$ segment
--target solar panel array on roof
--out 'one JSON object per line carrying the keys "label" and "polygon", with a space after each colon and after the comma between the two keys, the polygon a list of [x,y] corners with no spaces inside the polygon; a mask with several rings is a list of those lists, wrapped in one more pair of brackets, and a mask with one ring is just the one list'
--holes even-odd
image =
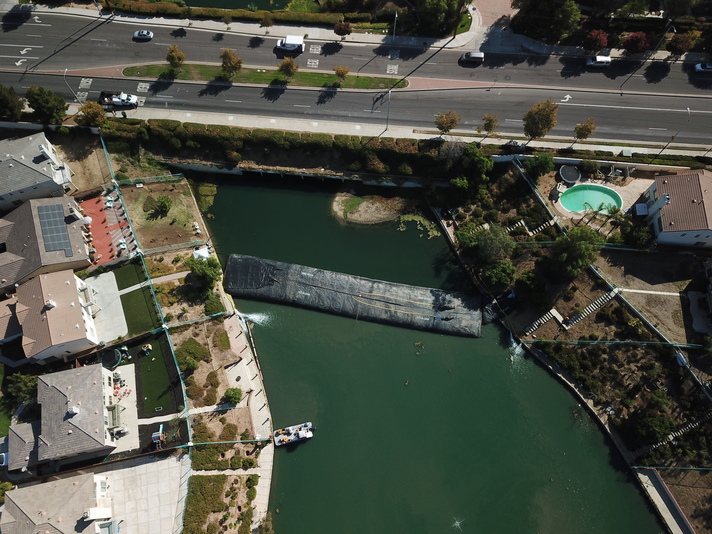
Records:
{"label": "solar panel array on roof", "polygon": [[64,250],[66,257],[70,257],[73,255],[62,205],[54,205],[38,206],[37,210],[40,221],[41,229],[46,252]]}

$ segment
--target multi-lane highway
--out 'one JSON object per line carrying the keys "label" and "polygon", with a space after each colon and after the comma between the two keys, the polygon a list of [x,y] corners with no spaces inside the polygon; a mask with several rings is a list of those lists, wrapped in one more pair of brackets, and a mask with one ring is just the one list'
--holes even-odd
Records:
{"label": "multi-lane highway", "polygon": [[[712,129],[708,127],[712,109],[712,77],[693,73],[692,65],[681,62],[639,62],[616,60],[610,68],[597,71],[587,70],[581,58],[488,54],[484,66],[463,69],[456,61],[462,50],[391,47],[309,40],[297,61],[302,70],[329,70],[341,63],[355,73],[456,80],[473,87],[445,90],[374,92],[293,88],[274,88],[141,80],[102,79],[89,71],[101,67],[165,61],[166,47],[178,43],[190,62],[218,62],[220,48],[234,48],[249,67],[274,68],[281,58],[274,51],[276,37],[239,35],[188,28],[154,27],[93,18],[43,14],[21,21],[3,18],[0,46],[0,83],[14,86],[20,95],[31,85],[44,85],[71,100],[96,99],[100,90],[119,88],[141,96],[142,106],[211,112],[376,123],[432,128],[434,114],[453,108],[463,117],[462,128],[476,128],[485,112],[500,116],[501,132],[521,133],[521,115],[540,99],[551,98],[560,103],[559,124],[551,134],[571,137],[574,124],[590,116],[598,123],[597,138],[667,141],[675,134],[677,143],[712,144]],[[135,30],[149,28],[156,34],[151,42],[137,43],[130,38]]]}

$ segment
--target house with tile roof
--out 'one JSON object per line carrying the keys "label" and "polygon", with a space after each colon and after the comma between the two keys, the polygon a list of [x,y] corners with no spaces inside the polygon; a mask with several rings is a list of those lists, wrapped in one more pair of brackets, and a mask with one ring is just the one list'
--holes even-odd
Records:
{"label": "house with tile roof", "polygon": [[712,172],[705,170],[691,170],[673,175],[658,176],[644,195],[645,201],[646,221],[658,244],[704,248],[712,248]]}
{"label": "house with tile roof", "polygon": [[120,522],[113,518],[113,501],[110,488],[112,480],[109,474],[98,475],[87,473],[14,489],[6,493],[4,510],[0,518],[0,530],[4,534],[75,534],[79,532],[89,533],[118,534]]}
{"label": "house with tile roof", "polygon": [[46,472],[58,470],[61,466],[107,456],[116,446],[115,431],[121,427],[120,407],[113,393],[113,374],[101,365],[97,364],[39,376],[37,388],[37,402],[41,408],[39,421],[11,425],[8,437],[8,470],[27,470],[33,468]]}
{"label": "house with tile roof", "polygon": [[88,221],[82,217],[78,207],[72,198],[67,197],[59,198],[34,199],[24,203],[0,220],[0,291],[14,293],[15,287],[40,274],[69,269],[75,270],[87,268],[91,265],[90,256],[91,249],[90,242],[91,237],[86,227]]}
{"label": "house with tile roof", "polygon": [[65,192],[74,188],[71,178],[73,173],[67,164],[61,160],[55,148],[47,139],[43,131],[26,137],[4,140],[0,141],[0,212],[7,213],[28,200],[32,199],[64,196]]}
{"label": "house with tile roof", "polygon": [[18,287],[15,296],[0,302],[0,343],[7,343],[21,336],[21,345],[24,361],[15,360],[21,364],[30,362],[44,364],[60,360],[68,361],[93,348],[99,344],[94,317],[98,310],[95,300],[96,292],[70,270],[39,275]]}

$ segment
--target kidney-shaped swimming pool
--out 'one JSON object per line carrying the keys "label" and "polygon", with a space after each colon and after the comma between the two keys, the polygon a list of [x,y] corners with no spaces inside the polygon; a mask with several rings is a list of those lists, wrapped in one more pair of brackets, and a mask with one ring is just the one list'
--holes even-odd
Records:
{"label": "kidney-shaped swimming pool", "polygon": [[568,189],[560,196],[560,202],[565,209],[572,212],[581,212],[587,210],[599,210],[604,213],[608,213],[611,205],[622,209],[622,200],[619,194],[615,191],[607,187],[593,184],[579,184]]}

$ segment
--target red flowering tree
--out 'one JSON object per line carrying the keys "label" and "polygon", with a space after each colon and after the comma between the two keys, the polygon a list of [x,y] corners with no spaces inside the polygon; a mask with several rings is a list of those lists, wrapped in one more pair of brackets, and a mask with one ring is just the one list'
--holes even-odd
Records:
{"label": "red flowering tree", "polygon": [[586,36],[584,40],[584,45],[587,50],[593,51],[597,51],[607,47],[608,45],[608,34],[603,30],[597,29],[589,32]]}
{"label": "red flowering tree", "polygon": [[671,40],[667,44],[667,50],[674,55],[682,55],[690,51],[694,45],[694,36],[689,33],[680,33],[674,35]]}
{"label": "red flowering tree", "polygon": [[628,53],[633,54],[644,52],[650,48],[648,38],[645,32],[636,32],[631,34],[623,41],[622,46]]}

